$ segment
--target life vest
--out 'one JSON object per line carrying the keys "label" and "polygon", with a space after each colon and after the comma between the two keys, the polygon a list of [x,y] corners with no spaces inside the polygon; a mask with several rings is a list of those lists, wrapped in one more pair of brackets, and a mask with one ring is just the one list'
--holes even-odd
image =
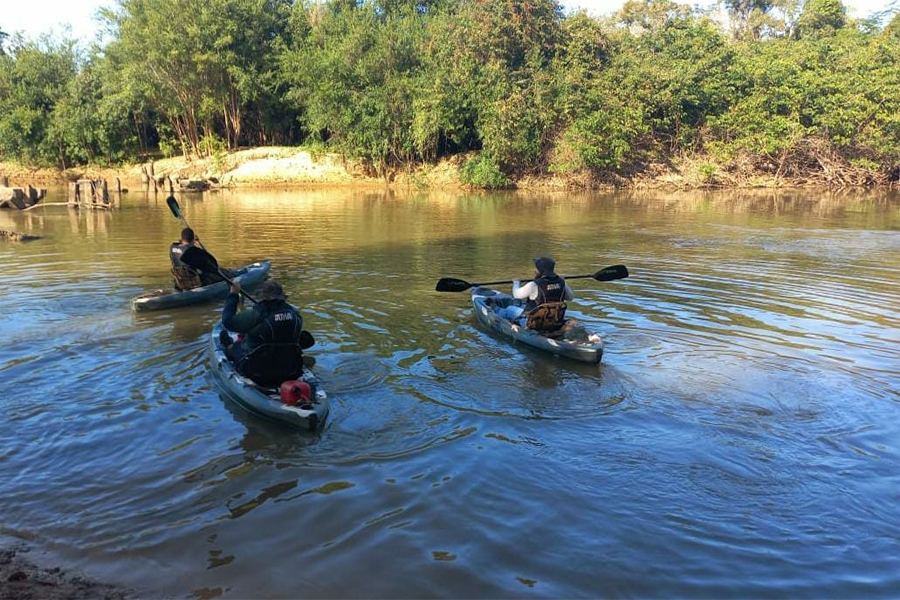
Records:
{"label": "life vest", "polygon": [[528,300],[525,307],[526,313],[526,327],[544,333],[550,333],[555,332],[562,328],[565,323],[565,317],[566,305],[564,301],[566,284],[564,279],[554,273],[543,275],[533,281],[538,286],[538,295],[536,300]]}
{"label": "life vest", "polygon": [[190,245],[179,242],[173,242],[170,247],[170,258],[173,268],[179,269],[185,266],[181,261],[181,256],[186,249],[190,247]]}
{"label": "life vest", "polygon": [[243,342],[246,346],[246,351],[235,366],[239,373],[252,379],[257,383],[264,386],[277,386],[285,381],[299,378],[303,370],[301,338],[302,328],[302,318],[292,306],[281,300],[260,303],[253,309],[260,312],[262,317],[256,326],[247,333]]}
{"label": "life vest", "polygon": [[182,263],[180,258],[184,251],[191,246],[178,242],[174,242],[170,247],[170,259],[172,263],[172,274],[174,278],[174,285],[176,289],[181,291],[193,289],[205,285],[199,273],[195,270]]}
{"label": "life vest", "polygon": [[543,304],[550,303],[556,303],[564,301],[566,284],[564,279],[554,273],[543,275],[533,281],[538,286],[538,295],[536,300],[528,300],[525,307],[525,311],[530,311]]}

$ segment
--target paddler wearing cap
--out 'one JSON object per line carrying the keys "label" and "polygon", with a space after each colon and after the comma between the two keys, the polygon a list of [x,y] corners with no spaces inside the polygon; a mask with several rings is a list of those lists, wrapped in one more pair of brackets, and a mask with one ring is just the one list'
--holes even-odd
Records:
{"label": "paddler wearing cap", "polygon": [[227,356],[233,361],[238,372],[259,382],[279,382],[297,378],[302,371],[302,318],[296,309],[287,302],[287,298],[280,284],[270,279],[262,283],[255,294],[258,304],[238,311],[240,285],[233,285],[223,307],[222,320],[225,329],[244,335],[237,341],[224,340]]}
{"label": "paddler wearing cap", "polygon": [[562,277],[555,273],[555,262],[551,257],[544,256],[534,259],[535,271],[535,279],[523,285],[519,280],[514,280],[512,288],[512,294],[516,299],[526,300],[525,307],[511,306],[503,309],[502,317],[515,321],[525,313],[530,312],[543,304],[570,301],[574,298],[573,293]]}

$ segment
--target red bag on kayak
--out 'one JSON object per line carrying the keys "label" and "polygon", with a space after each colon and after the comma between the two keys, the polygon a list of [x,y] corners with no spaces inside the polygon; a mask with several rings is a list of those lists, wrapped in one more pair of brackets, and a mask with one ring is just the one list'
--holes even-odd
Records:
{"label": "red bag on kayak", "polygon": [[282,383],[280,389],[280,396],[283,403],[291,406],[310,401],[312,393],[311,387],[307,382],[300,380],[290,380]]}

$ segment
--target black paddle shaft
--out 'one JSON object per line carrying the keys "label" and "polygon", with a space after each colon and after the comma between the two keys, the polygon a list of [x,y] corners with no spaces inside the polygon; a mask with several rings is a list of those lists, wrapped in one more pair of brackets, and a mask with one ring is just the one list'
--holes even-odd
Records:
{"label": "black paddle shaft", "polygon": [[[217,261],[214,256],[204,249],[196,246],[191,246],[184,251],[180,258],[181,262],[201,272],[217,274],[222,280],[233,286],[234,282],[225,275],[219,267]],[[256,305],[258,302],[244,290],[240,288],[240,293],[242,294]]]}
{"label": "black paddle shaft", "polygon": [[[514,280],[472,283],[460,279],[450,278],[441,278],[436,285],[436,291],[443,292],[457,292],[464,291],[473,287],[497,285],[510,284],[514,283]],[[627,268],[623,265],[614,265],[600,270],[592,274],[568,276],[563,276],[564,279],[594,279],[598,281],[611,281],[619,279],[627,278],[629,275]],[[526,281],[533,281],[529,279]]]}
{"label": "black paddle shaft", "polygon": [[[187,228],[192,229],[184,217],[180,210],[180,206],[178,205],[177,201],[174,196],[169,196],[166,201],[167,204],[174,216],[182,221],[183,225]],[[205,248],[203,245],[197,237],[197,243],[201,248]]]}
{"label": "black paddle shaft", "polygon": [[[213,255],[206,251],[201,242],[197,238],[197,243],[199,247],[190,247],[183,253],[180,260],[185,264],[199,271],[209,273],[214,273],[230,285],[234,285],[233,281],[226,276],[224,274],[219,267],[217,261]],[[181,213],[180,208],[175,197],[170,195],[167,199],[166,202],[172,214],[181,220],[185,227],[191,228]],[[254,304],[258,303],[255,299],[242,289],[239,291]]]}

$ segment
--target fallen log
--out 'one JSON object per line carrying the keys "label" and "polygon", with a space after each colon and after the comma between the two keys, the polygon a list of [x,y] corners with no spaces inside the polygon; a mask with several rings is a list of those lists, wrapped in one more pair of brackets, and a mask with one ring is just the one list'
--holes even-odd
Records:
{"label": "fallen log", "polygon": [[29,211],[38,208],[52,206],[76,206],[78,205],[71,202],[57,202],[55,203],[41,203],[35,204],[24,209],[23,208],[23,212]]}
{"label": "fallen log", "polygon": [[0,230],[0,240],[13,241],[19,242],[22,241],[31,241],[36,240],[42,237],[34,235],[21,233],[9,230]]}

